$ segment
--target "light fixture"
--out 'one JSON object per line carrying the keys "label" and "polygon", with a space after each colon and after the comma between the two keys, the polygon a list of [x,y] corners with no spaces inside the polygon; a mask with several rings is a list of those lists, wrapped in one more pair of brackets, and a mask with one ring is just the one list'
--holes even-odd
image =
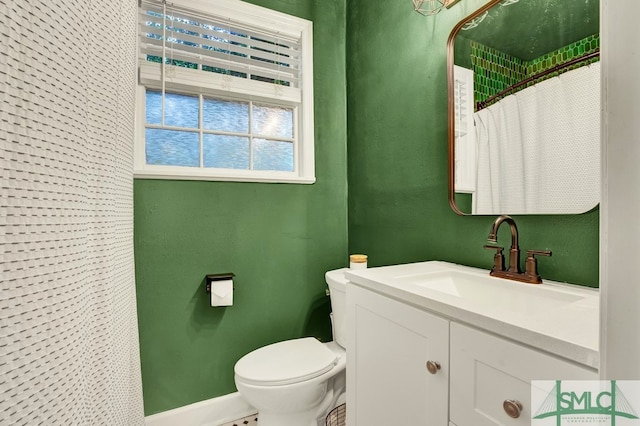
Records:
{"label": "light fixture", "polygon": [[413,0],[414,10],[419,13],[425,16],[431,16],[436,14],[440,12],[443,7],[449,8],[461,0]]}
{"label": "light fixture", "polygon": [[487,17],[489,11],[485,11],[483,14],[471,20],[464,24],[464,26],[460,29],[463,31],[469,30],[476,27]]}
{"label": "light fixture", "polygon": [[[488,14],[488,10],[481,15],[466,23],[461,29],[463,31],[469,30],[476,27],[486,18]],[[504,0],[500,2],[500,7],[505,7],[516,3],[521,0]]]}

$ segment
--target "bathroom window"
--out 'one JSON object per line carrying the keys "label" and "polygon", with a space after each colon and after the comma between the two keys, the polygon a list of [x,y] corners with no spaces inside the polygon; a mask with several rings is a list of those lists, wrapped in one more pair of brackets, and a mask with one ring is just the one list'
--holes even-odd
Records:
{"label": "bathroom window", "polygon": [[[142,0],[139,17],[139,84],[135,165],[135,176],[143,178],[219,180],[306,183],[314,183],[313,92],[311,22],[235,0],[219,0],[215,6],[192,0],[181,0],[168,4]],[[195,13],[195,5],[202,9]]]}

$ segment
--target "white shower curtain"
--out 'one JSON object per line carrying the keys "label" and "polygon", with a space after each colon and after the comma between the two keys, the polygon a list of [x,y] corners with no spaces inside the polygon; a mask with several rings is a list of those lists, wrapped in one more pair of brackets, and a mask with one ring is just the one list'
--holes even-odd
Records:
{"label": "white shower curtain", "polygon": [[88,425],[131,426],[144,424],[139,357],[133,262],[132,163],[136,75],[136,23],[137,3],[133,0],[76,1],[0,0],[0,162],[2,173],[2,189],[0,223],[1,262],[0,327],[0,425]]}
{"label": "white shower curtain", "polygon": [[484,214],[563,213],[580,213],[595,207],[600,200],[600,63],[594,63],[547,80],[509,96],[497,103],[474,114],[477,140],[477,186],[473,201],[474,213]]}

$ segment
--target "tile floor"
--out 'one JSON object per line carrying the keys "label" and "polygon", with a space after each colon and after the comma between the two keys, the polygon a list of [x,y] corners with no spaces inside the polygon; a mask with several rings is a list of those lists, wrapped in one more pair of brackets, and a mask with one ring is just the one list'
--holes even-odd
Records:
{"label": "tile floor", "polygon": [[249,426],[253,425],[253,426],[257,425],[257,422],[258,418],[257,413],[252,415],[248,416],[229,422],[225,423],[219,426],[245,426],[249,425]]}
{"label": "tile floor", "polygon": [[[344,426],[346,417],[346,404],[342,404],[331,411],[327,417],[327,426]],[[220,426],[253,426],[257,425],[258,417],[258,413],[219,425]]]}

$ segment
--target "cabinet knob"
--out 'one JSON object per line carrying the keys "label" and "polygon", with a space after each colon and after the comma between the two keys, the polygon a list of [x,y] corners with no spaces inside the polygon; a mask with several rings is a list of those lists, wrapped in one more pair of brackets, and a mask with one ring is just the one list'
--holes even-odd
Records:
{"label": "cabinet knob", "polygon": [[426,366],[427,370],[432,374],[436,374],[438,370],[442,369],[441,368],[441,366],[439,362],[435,361],[427,361]]}
{"label": "cabinet knob", "polygon": [[519,418],[520,415],[523,408],[522,404],[519,401],[515,400],[505,400],[503,403],[503,408],[506,414],[511,417],[514,418]]}

